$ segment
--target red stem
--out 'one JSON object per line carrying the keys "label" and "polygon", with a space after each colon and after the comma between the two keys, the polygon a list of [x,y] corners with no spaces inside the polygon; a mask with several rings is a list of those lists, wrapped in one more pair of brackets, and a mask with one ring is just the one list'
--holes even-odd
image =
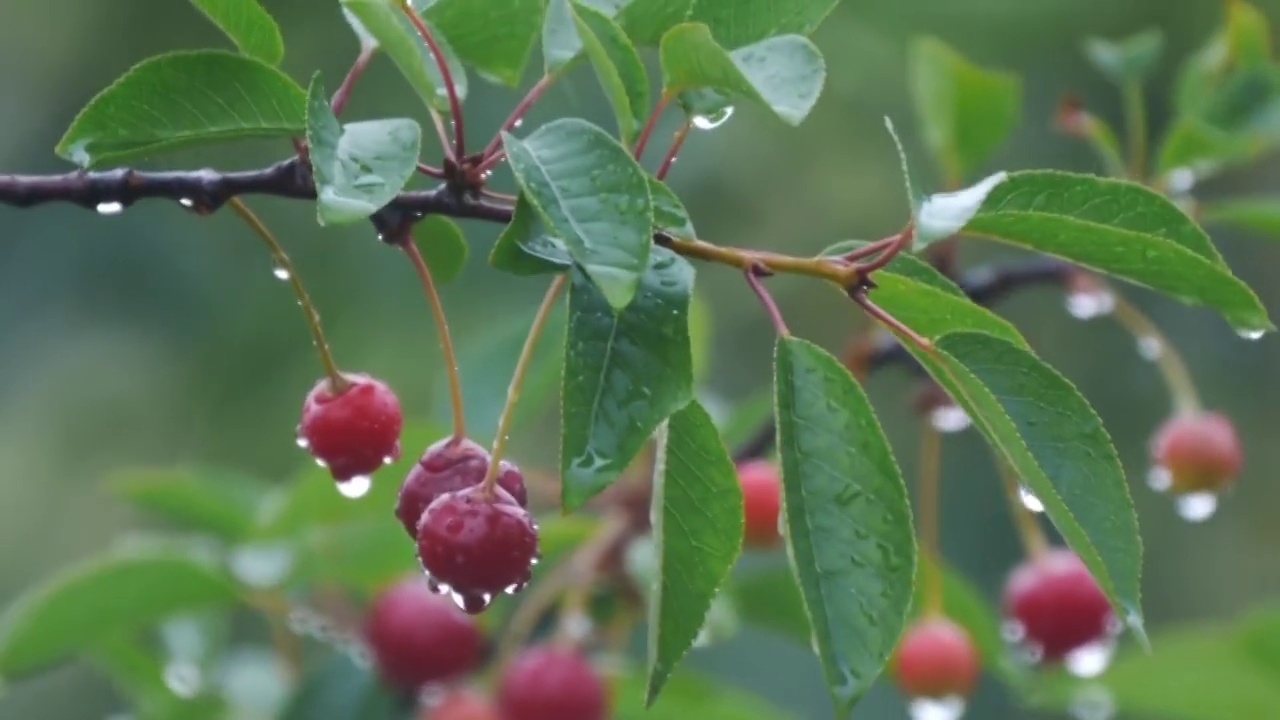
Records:
{"label": "red stem", "polygon": [[521,122],[532,107],[543,95],[548,88],[554,83],[555,77],[551,75],[544,75],[528,92],[524,98],[516,105],[509,116],[481,154],[482,159],[486,159],[502,150],[502,133],[516,128]]}
{"label": "red stem", "polygon": [[663,94],[647,121],[640,135],[637,140],[633,155],[638,160],[642,155],[655,129],[658,122],[668,105],[675,97],[674,93],[668,92]]}
{"label": "red stem", "polygon": [[780,310],[772,296],[760,281],[761,273],[761,268],[757,266],[745,268],[745,276],[749,285],[764,307],[772,322],[778,335],[784,337],[790,337],[790,332]]}
{"label": "red stem", "polygon": [[888,312],[871,301],[864,290],[860,290],[850,293],[850,297],[865,311],[875,319],[888,327],[896,333],[904,336],[920,349],[930,354],[935,354],[936,350],[932,342],[917,333]]}
{"label": "red stem", "polygon": [[686,122],[675,134],[672,144],[662,163],[658,169],[655,176],[659,180],[664,180],[670,169],[673,165],[677,156],[690,132],[691,126],[691,122]]}
{"label": "red stem", "polygon": [[860,272],[865,275],[880,269],[890,263],[902,249],[908,246],[914,238],[914,223],[909,223],[902,232],[892,239],[879,256],[859,267]]}
{"label": "red stem", "polygon": [[331,101],[331,107],[335,116],[340,115],[345,107],[354,88],[368,66],[376,52],[376,47],[363,48],[339,87],[335,92]]}
{"label": "red stem", "polygon": [[424,175],[432,178],[444,180],[446,176],[443,170],[423,163],[419,162],[417,166],[418,172]]}
{"label": "red stem", "polygon": [[464,125],[461,106],[453,78],[440,46],[425,23],[417,14],[407,0],[402,0],[400,5],[403,13],[407,16],[430,50],[439,70],[447,92],[454,129],[454,157],[459,159],[465,157],[465,144]]}

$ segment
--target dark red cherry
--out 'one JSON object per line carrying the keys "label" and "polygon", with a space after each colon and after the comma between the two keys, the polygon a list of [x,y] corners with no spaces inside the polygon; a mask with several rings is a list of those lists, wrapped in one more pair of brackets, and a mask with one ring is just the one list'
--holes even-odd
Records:
{"label": "dark red cherry", "polygon": [[1056,548],[1039,557],[1028,560],[1013,570],[1006,584],[1003,596],[1004,615],[1018,630],[1024,644],[1047,662],[1057,662],[1073,650],[1107,639],[1114,630],[1116,620],[1107,597],[1078,556],[1067,548]]}
{"label": "dark red cherry", "polygon": [[907,630],[894,657],[894,675],[901,690],[907,697],[940,698],[954,697],[967,698],[972,694],[981,673],[981,658],[968,633],[958,625],[942,616],[922,620]]}
{"label": "dark red cherry", "polygon": [[401,455],[399,440],[403,422],[401,407],[397,397],[387,385],[365,374],[344,374],[350,385],[340,394],[335,394],[328,379],[321,379],[306,397],[298,430],[299,442],[340,481],[372,473]]}
{"label": "dark red cherry", "polygon": [[512,660],[502,676],[498,693],[498,703],[503,720],[605,720],[608,713],[608,700],[604,682],[585,657],[575,649],[545,645],[528,648]]}
{"label": "dark red cherry", "polygon": [[1243,467],[1243,453],[1239,439],[1232,421],[1220,412],[1178,414],[1170,419],[1157,431],[1152,444],[1152,457],[1154,464],[1168,472],[1169,490],[1176,494],[1221,491],[1234,482]]}
{"label": "dark red cherry", "polygon": [[[399,520],[411,537],[416,537],[417,524],[426,508],[440,495],[480,484],[488,470],[491,456],[484,448],[469,439],[457,439],[450,437],[439,441],[430,446],[410,471],[401,488],[395,512]],[[527,505],[527,494],[522,473],[512,464],[502,460],[499,467],[498,484],[523,507]]]}
{"label": "dark red cherry", "polygon": [[422,578],[416,577],[401,581],[381,593],[372,603],[366,620],[365,635],[380,675],[388,684],[407,689],[411,689],[467,674],[478,667],[482,656],[482,637],[474,621],[447,600],[431,592]]}

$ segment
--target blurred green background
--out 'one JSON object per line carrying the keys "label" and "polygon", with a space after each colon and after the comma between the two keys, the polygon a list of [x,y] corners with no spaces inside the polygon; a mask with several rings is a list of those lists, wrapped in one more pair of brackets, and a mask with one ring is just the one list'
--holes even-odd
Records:
{"label": "blurred green background", "polygon": [[[124,465],[193,462],[223,465],[282,480],[305,460],[292,442],[300,401],[320,373],[294,301],[256,239],[228,213],[203,219],[154,200],[111,218],[70,206],[0,210],[0,603],[6,606],[24,587],[144,523],[100,490],[101,478]],[[893,116],[922,175],[929,174],[904,87],[905,44],[917,34],[936,34],[976,61],[1017,71],[1025,77],[1026,121],[993,168],[1098,169],[1084,148],[1051,132],[1051,116],[1061,93],[1076,91],[1096,113],[1118,121],[1118,98],[1080,57],[1085,35],[1119,36],[1152,26],[1167,33],[1169,57],[1180,58],[1220,22],[1222,4],[1214,0],[902,0],[890,3],[848,0],[814,36],[830,67],[827,90],[810,119],[796,130],[746,108],[722,128],[692,137],[670,179],[708,240],[805,254],[844,238],[878,238],[900,227],[906,212],[894,153],[881,117]],[[1209,523],[1191,527],[1144,486],[1146,439],[1169,408],[1158,376],[1114,323],[1074,321],[1054,290],[1028,290],[1002,305],[1037,348],[1080,386],[1105,418],[1131,475],[1147,548],[1145,598],[1151,626],[1231,616],[1280,595],[1280,489],[1271,478],[1280,461],[1279,339],[1243,342],[1214,314],[1126,288],[1169,332],[1193,368],[1208,404],[1237,419],[1248,456],[1240,488]],[[0,172],[64,172],[51,149],[79,107],[130,65],[155,52],[226,43],[185,1],[7,0],[0,10]],[[341,365],[378,374],[396,387],[410,416],[424,417],[440,406],[438,345],[421,292],[402,256],[379,244],[367,225],[321,230],[305,203],[254,200],[291,252],[322,312]],[[944,553],[994,597],[1004,572],[1020,555],[988,455],[973,432],[946,443]],[[715,320],[708,391],[731,401],[754,395],[768,382],[772,331],[735,272],[707,267],[698,284]],[[804,718],[830,717],[817,664],[804,649],[750,631],[731,643],[695,653],[693,662],[754,688]],[[474,252],[463,277],[444,290],[460,345],[476,348],[489,329],[529,311],[543,284],[496,275],[483,262],[495,228],[467,225]],[[302,82],[318,67],[335,86],[356,50],[336,4],[265,1],[286,32],[286,69]],[[66,720],[103,717],[119,706],[105,682],[83,669],[69,668],[0,690],[0,718]],[[865,319],[819,283],[780,278],[772,283],[794,331],[837,350]],[[1274,313],[1280,312],[1280,287],[1273,280],[1280,247],[1256,238],[1218,232],[1215,237],[1230,263]],[[915,426],[906,402],[915,388],[904,372],[876,375],[871,389],[910,478],[914,466]],[[420,107],[388,62],[379,60],[353,97],[351,118],[415,114]],[[589,73],[555,90],[526,127],[566,112],[607,122],[607,111]],[[251,167],[273,161],[288,149],[276,143],[184,155],[165,165]],[[517,95],[474,82],[466,120],[473,136],[488,135]],[[1202,197],[1276,189],[1280,167],[1266,163],[1199,189]],[[516,430],[516,458],[529,467],[553,462],[544,431],[528,421]],[[1028,717],[1010,708],[999,688],[984,685],[971,717]],[[881,687],[868,700],[859,718],[903,718],[896,694]],[[1165,63],[1149,94],[1156,131],[1163,126],[1172,62]],[[500,400],[507,380],[471,366],[468,381]],[[977,245],[964,249],[966,263],[986,262],[1001,251]],[[1258,2],[1276,20],[1280,2]]]}

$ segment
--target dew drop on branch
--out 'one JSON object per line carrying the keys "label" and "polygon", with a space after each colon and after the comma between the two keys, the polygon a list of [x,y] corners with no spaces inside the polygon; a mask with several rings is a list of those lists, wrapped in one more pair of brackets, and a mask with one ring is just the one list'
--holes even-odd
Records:
{"label": "dew drop on branch", "polygon": [[1152,336],[1142,336],[1137,338],[1137,347],[1139,355],[1144,359],[1150,361],[1157,361],[1164,353],[1164,346],[1159,338]]}
{"label": "dew drop on branch", "polygon": [[96,212],[105,216],[121,214],[125,208],[123,203],[116,201],[105,201],[97,204],[95,208]]}
{"label": "dew drop on branch", "polygon": [[272,272],[275,278],[284,281],[290,280],[291,275],[290,271],[286,268],[278,265],[273,267]]}

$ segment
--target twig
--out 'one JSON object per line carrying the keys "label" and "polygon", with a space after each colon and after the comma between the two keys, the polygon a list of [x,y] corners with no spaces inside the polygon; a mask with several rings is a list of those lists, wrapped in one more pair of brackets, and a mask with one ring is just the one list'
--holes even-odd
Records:
{"label": "twig", "polygon": [[377,51],[376,45],[369,47],[363,47],[341,84],[334,94],[331,101],[331,109],[335,116],[341,115],[348,101],[353,90]]}

